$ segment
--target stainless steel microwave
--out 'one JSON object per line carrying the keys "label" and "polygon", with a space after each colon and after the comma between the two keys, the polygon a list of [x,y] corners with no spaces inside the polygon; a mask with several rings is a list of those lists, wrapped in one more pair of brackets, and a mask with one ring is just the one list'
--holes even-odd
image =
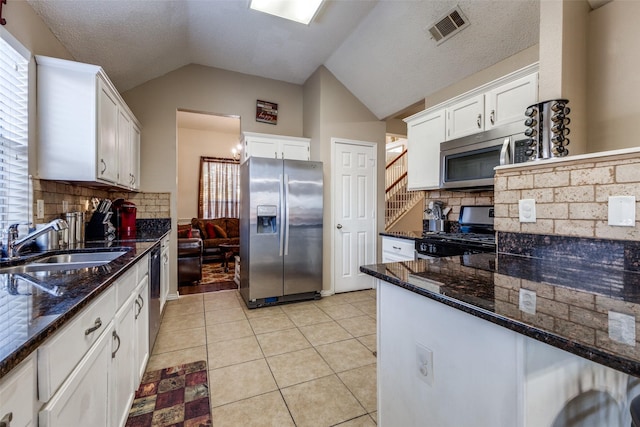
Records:
{"label": "stainless steel microwave", "polygon": [[444,142],[440,144],[440,188],[449,189],[481,189],[493,187],[494,183],[494,170],[496,166],[523,162],[528,159],[526,153],[530,139],[523,132],[525,128],[522,123],[515,123],[511,125],[471,135],[454,140]]}

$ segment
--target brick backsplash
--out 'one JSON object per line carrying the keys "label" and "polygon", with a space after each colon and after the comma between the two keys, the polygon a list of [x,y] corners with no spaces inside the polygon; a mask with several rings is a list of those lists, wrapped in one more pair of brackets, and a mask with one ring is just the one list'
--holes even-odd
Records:
{"label": "brick backsplash", "polygon": [[[637,219],[634,227],[608,226],[608,197],[613,196],[635,196],[637,207],[640,202],[640,153],[607,152],[596,155],[577,156],[574,160],[569,157],[556,162],[531,164],[525,164],[514,167],[497,169],[495,179],[495,229],[499,231],[521,233],[559,235],[592,238],[627,240],[640,240],[640,228]],[[535,199],[537,222],[533,223],[519,223],[518,206],[519,199]]]}
{"label": "brick backsplash", "polygon": [[[94,197],[101,199],[107,198],[113,200],[121,197],[131,201],[137,205],[137,218],[144,219],[170,218],[170,193],[153,193],[115,192],[100,188],[53,181],[33,179],[33,212],[36,213],[36,201],[40,199],[44,200],[44,219],[35,219],[35,223],[45,223],[59,217],[63,210],[63,201],[68,202],[68,212],[81,211],[91,211],[92,207],[90,201]],[[87,217],[87,221],[91,218]]]}
{"label": "brick backsplash", "polygon": [[[452,209],[446,219],[450,221],[457,221],[459,217],[460,207],[464,205],[494,205],[494,191],[469,192],[459,191],[431,190],[429,191],[425,191],[425,204],[424,209],[426,210],[430,201],[434,201],[438,200],[443,202],[446,207],[451,207]],[[422,218],[428,219],[426,213]]]}

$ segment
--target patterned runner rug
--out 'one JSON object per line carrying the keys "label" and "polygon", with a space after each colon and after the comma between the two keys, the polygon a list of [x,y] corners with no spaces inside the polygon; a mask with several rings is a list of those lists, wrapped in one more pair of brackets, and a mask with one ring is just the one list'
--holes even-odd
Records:
{"label": "patterned runner rug", "polygon": [[126,427],[173,426],[196,427],[211,427],[211,422],[207,375],[207,365],[205,360],[155,371],[146,372],[137,391],[127,420]]}

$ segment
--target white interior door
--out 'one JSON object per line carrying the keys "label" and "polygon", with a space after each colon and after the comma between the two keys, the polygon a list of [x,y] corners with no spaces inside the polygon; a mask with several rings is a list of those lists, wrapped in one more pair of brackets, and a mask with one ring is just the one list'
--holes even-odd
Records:
{"label": "white interior door", "polygon": [[333,174],[334,191],[333,196],[333,219],[334,287],[335,293],[374,288],[374,277],[359,272],[359,266],[376,263],[376,174],[377,152],[375,143],[339,140],[333,140],[334,145]]}

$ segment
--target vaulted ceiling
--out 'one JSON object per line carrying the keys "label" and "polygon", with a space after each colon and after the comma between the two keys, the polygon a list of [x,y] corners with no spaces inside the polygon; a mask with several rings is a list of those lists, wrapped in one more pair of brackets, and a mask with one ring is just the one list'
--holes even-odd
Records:
{"label": "vaulted ceiling", "polygon": [[[381,120],[441,89],[537,43],[539,39],[539,0],[326,0],[314,21],[307,26],[250,10],[245,0],[27,0],[61,42],[78,61],[101,65],[121,92],[125,91],[188,64],[194,63],[302,85],[319,66],[324,65],[364,104]],[[458,5],[470,22],[469,26],[439,46],[425,30]]]}

